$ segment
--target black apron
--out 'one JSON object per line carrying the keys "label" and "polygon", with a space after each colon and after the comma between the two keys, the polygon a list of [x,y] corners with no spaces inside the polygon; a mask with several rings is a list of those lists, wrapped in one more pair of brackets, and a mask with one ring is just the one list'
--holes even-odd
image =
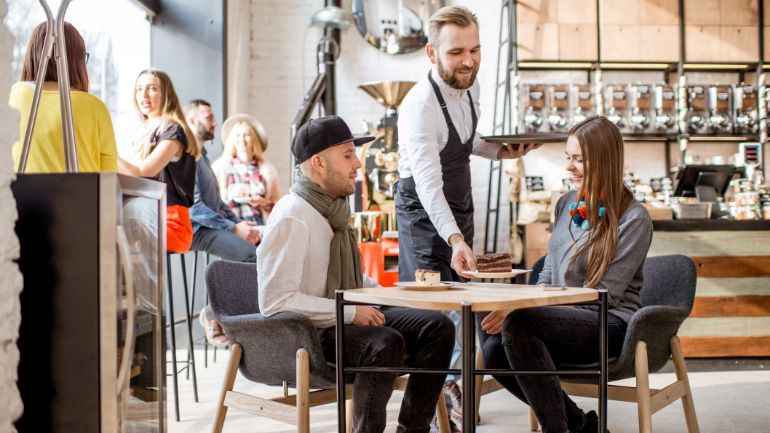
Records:
{"label": "black apron", "polygon": [[[396,206],[399,240],[399,281],[415,281],[415,269],[427,269],[441,272],[441,281],[459,281],[459,277],[451,268],[452,249],[438,233],[418,197],[413,177],[407,177],[399,180],[397,185]],[[473,221],[474,210],[471,189],[470,157],[477,124],[477,117],[469,90],[468,93],[472,117],[473,128],[467,142],[462,142],[458,133],[452,122],[443,97],[437,85],[429,73],[428,77],[444,115],[448,129],[448,139],[446,147],[440,152],[440,161],[442,170],[443,192],[458,226],[468,245],[473,245],[474,226]]]}

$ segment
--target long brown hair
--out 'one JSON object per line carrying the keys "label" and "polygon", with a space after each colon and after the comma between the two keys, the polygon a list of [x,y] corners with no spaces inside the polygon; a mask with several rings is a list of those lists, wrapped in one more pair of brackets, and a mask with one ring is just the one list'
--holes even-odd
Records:
{"label": "long brown hair", "polygon": [[[577,200],[586,202],[586,217],[589,227],[588,239],[573,255],[570,261],[571,267],[577,258],[587,250],[588,254],[584,284],[588,287],[596,287],[604,277],[616,251],[619,233],[619,220],[633,200],[633,196],[623,182],[624,155],[624,144],[619,128],[603,116],[592,116],[571,128],[569,135],[576,137],[580,145],[583,161],[583,181]],[[603,206],[605,210],[603,216],[599,217],[599,209]]]}
{"label": "long brown hair", "polygon": [[[66,48],[70,85],[72,89],[89,92],[89,80],[86,65],[86,52],[84,40],[76,28],[69,23],[64,22],[64,33]],[[21,81],[35,81],[37,71],[42,60],[47,29],[46,23],[41,23],[35,27],[28,43],[21,71]],[[45,81],[58,81],[58,71],[55,56],[52,56],[48,63]]]}
{"label": "long brown hair", "polygon": [[[168,74],[158,69],[150,68],[142,71],[138,74],[135,82],[134,89],[136,89],[136,84],[141,76],[147,74],[155,76],[158,80],[160,89],[160,104],[161,110],[160,117],[169,123],[175,123],[180,125],[183,129],[186,138],[187,144],[184,151],[190,154],[197,160],[200,156],[201,152],[197,142],[197,138],[189,126],[186,120],[178,97],[176,93],[172,82]],[[141,119],[146,120],[147,116],[142,113],[134,94],[134,105]]]}

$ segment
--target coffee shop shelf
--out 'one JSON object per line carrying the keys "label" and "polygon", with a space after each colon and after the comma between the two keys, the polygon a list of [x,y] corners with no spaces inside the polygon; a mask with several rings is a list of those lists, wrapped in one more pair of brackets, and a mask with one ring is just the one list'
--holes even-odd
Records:
{"label": "coffee shop shelf", "polygon": [[762,220],[745,221],[723,220],[669,220],[653,222],[654,235],[649,255],[682,254],[689,256],[696,265],[698,276],[694,308],[679,332],[686,357],[757,357],[770,356],[770,221]]}

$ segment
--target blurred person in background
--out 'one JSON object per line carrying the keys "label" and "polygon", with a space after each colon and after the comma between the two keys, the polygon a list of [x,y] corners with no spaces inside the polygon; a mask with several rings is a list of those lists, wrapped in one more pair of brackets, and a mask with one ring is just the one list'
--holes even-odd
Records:
{"label": "blurred person in background", "polygon": [[266,133],[262,125],[254,117],[244,114],[230,116],[224,123],[222,129],[222,137],[225,145],[223,155],[213,164],[220,185],[222,198],[230,207],[236,216],[244,221],[250,221],[259,226],[265,225],[270,212],[280,196],[280,189],[277,172],[274,166],[265,160],[264,155],[268,143]]}
{"label": "blurred person in background", "polygon": [[[64,35],[67,51],[68,72],[71,92],[72,110],[78,164],[80,172],[114,172],[117,168],[117,151],[111,116],[105,104],[96,96],[89,94],[89,80],[86,64],[89,56],[83,38],[74,26],[64,22]],[[26,168],[26,173],[53,173],[66,171],[65,163],[59,89],[58,85],[59,73],[56,60],[53,56],[48,62]],[[19,138],[12,146],[14,169],[18,168],[35,88],[36,74],[41,65],[47,31],[46,23],[40,23],[32,32],[23,62],[20,80],[11,87],[8,105],[20,111]]]}
{"label": "blurred person in background", "polygon": [[[207,150],[204,145],[214,139],[217,123],[215,115],[209,102],[201,99],[194,99],[185,105],[185,112],[188,123],[195,134],[201,149],[201,156],[197,163],[194,203],[190,211],[194,235],[193,236],[192,250],[203,251],[226,260],[252,263],[256,262],[256,246],[262,238],[253,221],[243,221],[235,215],[228,205],[221,200],[219,185],[207,155]],[[215,320],[212,310],[208,305],[199,313],[199,320],[210,344],[217,346],[227,345],[228,341],[219,323]]]}
{"label": "blurred person in background", "polygon": [[196,162],[200,155],[200,149],[195,135],[187,124],[179,101],[170,78],[165,72],[155,69],[148,69],[140,72],[135,82],[135,94],[134,103],[141,120],[143,121],[133,145],[134,150],[138,152],[140,163],[134,164],[119,158],[119,172],[135,176],[151,178],[167,184],[167,200],[166,221],[167,248],[169,252],[183,253],[189,250],[192,244],[193,234],[189,211],[194,202]]}

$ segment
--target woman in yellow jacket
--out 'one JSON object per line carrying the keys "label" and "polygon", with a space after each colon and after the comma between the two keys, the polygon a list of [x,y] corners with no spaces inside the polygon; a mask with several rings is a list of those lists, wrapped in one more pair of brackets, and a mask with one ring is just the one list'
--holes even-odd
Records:
{"label": "woman in yellow jacket", "polygon": [[[88,93],[89,81],[86,66],[87,55],[83,38],[74,26],[65,22],[64,28],[71,93],[73,117],[79,168],[81,172],[113,172],[117,170],[117,151],[111,116],[104,103],[96,97]],[[66,172],[58,85],[58,74],[56,61],[53,57],[48,64],[26,168],[26,173]],[[35,75],[42,57],[47,30],[46,23],[41,23],[34,29],[26,50],[20,81],[12,86],[8,104],[20,111],[19,139],[12,147],[14,169],[18,168],[35,87]]]}

